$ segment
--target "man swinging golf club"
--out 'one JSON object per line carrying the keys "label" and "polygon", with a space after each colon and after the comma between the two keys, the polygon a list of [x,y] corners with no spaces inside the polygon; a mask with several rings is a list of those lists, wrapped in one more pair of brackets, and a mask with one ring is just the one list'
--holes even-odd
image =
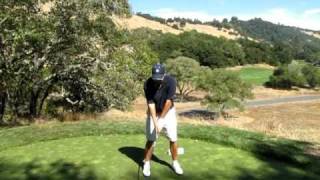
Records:
{"label": "man swinging golf club", "polygon": [[164,66],[158,63],[152,67],[152,77],[147,80],[144,85],[144,89],[145,95],[147,101],[148,109],[146,127],[146,136],[147,140],[145,149],[143,171],[144,176],[151,176],[150,167],[150,160],[152,156],[155,141],[158,139],[158,135],[163,128],[170,142],[170,149],[173,162],[172,166],[176,174],[182,175],[183,171],[178,161],[178,155],[177,151],[178,147],[177,142],[177,123],[174,104],[173,99],[175,95],[176,87],[176,82],[174,78],[168,75],[166,75]]}

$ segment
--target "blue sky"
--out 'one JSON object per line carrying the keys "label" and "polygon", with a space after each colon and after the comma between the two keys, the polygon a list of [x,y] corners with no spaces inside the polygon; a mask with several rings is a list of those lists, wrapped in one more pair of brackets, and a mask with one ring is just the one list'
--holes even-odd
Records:
{"label": "blue sky", "polygon": [[166,18],[175,17],[197,18],[203,21],[208,21],[215,18],[220,20],[225,17],[229,18],[233,16],[237,16],[241,19],[246,20],[256,17],[260,17],[271,22],[311,29],[316,30],[320,30],[320,0],[129,0],[130,3],[134,12],[142,12]]}

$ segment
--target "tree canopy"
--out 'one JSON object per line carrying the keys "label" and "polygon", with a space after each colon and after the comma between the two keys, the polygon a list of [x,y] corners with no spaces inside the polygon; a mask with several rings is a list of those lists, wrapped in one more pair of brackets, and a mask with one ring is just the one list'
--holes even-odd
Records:
{"label": "tree canopy", "polygon": [[38,2],[27,0],[22,1],[2,1],[0,8],[0,46],[0,78],[0,119],[5,115],[9,118],[22,117],[30,118],[39,116],[44,112],[57,112],[61,106],[64,110],[95,112],[105,110],[113,107],[121,109],[126,108],[141,91],[141,80],[147,77],[146,69],[156,60],[156,55],[151,51],[146,42],[132,38],[129,32],[118,30],[108,16],[110,14],[124,14],[128,12],[128,6],[127,1],[96,1],[74,0],[66,1],[56,0],[48,13],[43,13]]}

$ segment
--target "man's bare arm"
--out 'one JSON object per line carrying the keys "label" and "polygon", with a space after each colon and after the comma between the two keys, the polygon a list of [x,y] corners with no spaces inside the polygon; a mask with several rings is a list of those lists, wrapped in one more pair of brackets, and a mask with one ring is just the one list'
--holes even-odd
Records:
{"label": "man's bare arm", "polygon": [[170,109],[172,105],[172,100],[166,100],[164,107],[160,115],[160,118],[164,118]]}

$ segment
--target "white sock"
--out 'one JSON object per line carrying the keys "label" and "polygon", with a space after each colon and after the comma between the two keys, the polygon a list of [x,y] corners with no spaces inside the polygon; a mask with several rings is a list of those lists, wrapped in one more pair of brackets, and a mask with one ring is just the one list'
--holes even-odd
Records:
{"label": "white sock", "polygon": [[144,159],[144,164],[150,164],[150,161],[145,161]]}
{"label": "white sock", "polygon": [[178,162],[178,160],[173,160],[173,164],[177,164]]}

